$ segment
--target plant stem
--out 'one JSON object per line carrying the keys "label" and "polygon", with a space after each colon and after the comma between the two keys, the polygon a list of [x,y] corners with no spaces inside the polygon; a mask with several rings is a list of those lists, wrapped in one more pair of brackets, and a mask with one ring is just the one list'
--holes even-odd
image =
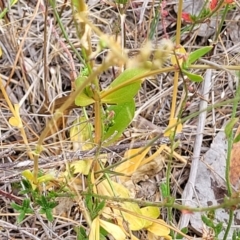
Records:
{"label": "plant stem", "polygon": [[218,205],[215,205],[207,207],[195,207],[184,206],[180,204],[174,203],[170,203],[165,201],[161,202],[153,202],[142,200],[135,199],[131,198],[125,198],[102,195],[94,194],[89,194],[89,192],[83,192],[85,191],[81,192],[81,195],[85,196],[89,195],[96,198],[99,198],[111,201],[118,202],[127,202],[136,203],[141,206],[149,206],[164,207],[168,207],[191,213],[194,212],[204,212],[213,211],[221,208],[228,209],[235,206],[239,205],[240,201],[240,198],[229,198],[224,200],[224,202]]}
{"label": "plant stem", "polygon": [[53,2],[54,1],[56,0],[54,0],[52,1],[51,0],[50,3],[51,5],[55,16],[61,30],[65,39],[73,51],[76,55],[80,62],[85,63],[84,59],[82,58],[80,54],[74,46],[69,40],[69,38],[67,32],[65,30],[61,20],[55,6],[55,3]]}
{"label": "plant stem", "polygon": [[227,228],[224,235],[223,240],[227,240],[230,229],[233,221],[234,211],[231,209],[230,208],[229,215],[229,216]]}
{"label": "plant stem", "polygon": [[55,122],[61,117],[62,117],[63,112],[68,108],[79,94],[100,74],[109,67],[111,66],[111,58],[110,61],[107,63],[102,64],[102,65],[93,72],[92,73],[83,83],[76,91],[72,92],[69,97],[67,101],[63,103],[63,104],[60,108],[56,110],[48,124],[45,128],[41,134],[37,143],[36,149],[36,153],[34,157],[34,183],[37,184],[38,164],[38,162],[39,156],[42,151],[42,144],[48,133],[55,125]]}
{"label": "plant stem", "polygon": [[[226,168],[225,175],[227,188],[229,197],[232,197],[232,189],[230,181],[230,177],[229,172],[230,174],[231,155],[233,144],[234,138],[233,133],[232,131],[229,138],[228,138],[227,157],[226,164]],[[240,94],[240,78],[238,78],[238,82],[237,86],[236,95],[233,104],[233,108],[231,116],[231,119],[235,118],[237,110]],[[229,214],[229,219],[227,228],[225,232],[223,240],[226,240],[230,229],[232,224],[233,216],[233,211],[231,208]]]}
{"label": "plant stem", "polygon": [[229,4],[226,4],[223,14],[221,17],[221,21],[219,25],[218,24],[218,29],[215,36],[214,41],[216,42],[218,38],[221,31],[223,25],[226,18],[226,16],[228,12],[229,8]]}

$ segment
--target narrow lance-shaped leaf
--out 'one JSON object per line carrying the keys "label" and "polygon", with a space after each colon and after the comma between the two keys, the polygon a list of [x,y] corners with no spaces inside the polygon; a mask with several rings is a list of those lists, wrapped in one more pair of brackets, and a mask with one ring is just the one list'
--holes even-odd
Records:
{"label": "narrow lance-shaped leaf", "polygon": [[195,51],[189,54],[188,58],[186,62],[187,63],[183,65],[186,70],[189,66],[190,65],[203,56],[210,51],[213,47],[211,46],[207,46],[205,47],[201,47],[203,48],[198,49]]}
{"label": "narrow lance-shaped leaf", "polygon": [[186,69],[181,69],[181,70],[189,79],[190,80],[193,82],[202,82],[203,81],[203,77],[199,75],[195,74],[192,73],[185,70]]}
{"label": "narrow lance-shaped leaf", "polygon": [[238,118],[232,118],[226,125],[226,126],[224,130],[227,138],[229,138],[231,136],[232,130],[234,126],[238,121]]}

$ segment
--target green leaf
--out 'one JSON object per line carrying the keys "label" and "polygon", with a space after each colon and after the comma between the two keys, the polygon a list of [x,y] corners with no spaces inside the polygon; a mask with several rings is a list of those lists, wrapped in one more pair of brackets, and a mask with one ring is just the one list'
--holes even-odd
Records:
{"label": "green leaf", "polygon": [[30,200],[28,199],[24,199],[22,205],[23,209],[28,209],[30,206]]}
{"label": "green leaf", "polygon": [[99,203],[97,205],[95,209],[95,213],[98,215],[101,210],[105,207],[105,201],[104,200]]}
{"label": "green leaf", "polygon": [[[185,234],[189,233],[188,232],[188,228],[186,227],[185,227],[181,229],[181,232]],[[182,235],[178,233],[176,236],[176,239],[183,239],[183,236]]]}
{"label": "green leaf", "polygon": [[227,138],[230,138],[232,133],[232,130],[234,126],[238,121],[238,118],[232,118],[226,125],[224,130]]}
{"label": "green leaf", "polygon": [[114,142],[120,137],[124,130],[125,130],[132,120],[134,116],[135,110],[135,103],[133,99],[131,101],[116,105],[111,106],[107,109],[110,111],[113,111],[114,113],[114,124],[110,127],[108,128],[103,137],[104,143],[103,143],[105,146],[110,144]]}
{"label": "green leaf", "polygon": [[232,240],[240,240],[240,231],[238,230],[234,230],[232,238]]}
{"label": "green leaf", "polygon": [[214,224],[212,219],[210,219],[204,215],[202,215],[201,218],[203,222],[204,223],[209,227],[214,228]]}
{"label": "green leaf", "polygon": [[107,234],[108,236],[108,231],[107,231],[102,227],[100,225],[100,240],[106,240]]}
{"label": "green leaf", "polygon": [[215,234],[215,236],[218,236],[221,232],[223,229],[223,223],[222,222],[218,223],[214,228]]}
{"label": "green leaf", "polygon": [[[84,89],[83,92],[80,93],[75,99],[75,104],[78,106],[83,106],[81,107],[87,106],[95,102],[95,100],[88,95],[86,89]],[[87,78],[86,76],[80,76],[82,77],[78,77],[75,81],[76,87],[76,89],[80,87],[82,84]]]}
{"label": "green leaf", "polygon": [[232,236],[232,240],[237,240],[236,234],[236,230],[235,229]]}
{"label": "green leaf", "polygon": [[234,139],[233,143],[236,143],[240,141],[240,134],[238,134]]}
{"label": "green leaf", "polygon": [[118,104],[131,101],[140,89],[142,80],[141,79],[137,80],[133,83],[128,84],[125,86],[118,88],[120,85],[125,83],[136,77],[148,72],[150,70],[146,69],[142,69],[140,68],[138,69],[128,69],[126,70],[122,73],[111,83],[107,89],[101,92],[101,101],[104,103],[113,104]]}
{"label": "green leaf", "polygon": [[31,191],[32,190],[32,186],[30,182],[29,181],[29,180],[23,178],[22,180],[22,184],[23,184],[25,189]]}
{"label": "green leaf", "polygon": [[48,220],[48,221],[52,222],[54,220],[52,212],[52,209],[46,209],[45,214],[46,212],[46,217]]}
{"label": "green leaf", "polygon": [[203,81],[203,77],[199,75],[191,73],[186,70],[182,68],[181,71],[193,82],[202,82]]}
{"label": "green leaf", "polygon": [[22,206],[19,205],[15,203],[11,203],[11,207],[16,210],[19,211],[23,210],[22,209]]}
{"label": "green leaf", "polygon": [[23,211],[21,211],[17,219],[18,224],[19,223],[23,221],[25,217],[26,213]]}
{"label": "green leaf", "polygon": [[169,197],[167,196],[169,195],[168,192],[166,183],[161,183],[160,186],[161,191],[163,198]]}
{"label": "green leaf", "polygon": [[129,0],[116,0],[116,3],[126,5],[128,1]]}
{"label": "green leaf", "polygon": [[211,46],[205,46],[207,47],[203,47],[199,49],[198,49],[195,51],[189,54],[189,56],[187,60],[187,64],[188,66],[193,63],[201,57],[203,56],[211,50],[212,50],[213,47]]}
{"label": "green leaf", "polygon": [[87,236],[86,231],[82,226],[78,227],[77,226],[73,227],[73,228],[77,235],[77,240],[88,240]]}
{"label": "green leaf", "polygon": [[90,213],[93,209],[93,200],[91,195],[86,195],[85,201],[86,203],[86,205]]}
{"label": "green leaf", "polygon": [[35,212],[31,209],[30,204],[30,200],[28,199],[24,199],[22,205],[23,206],[13,203],[11,204],[12,208],[16,210],[20,213],[17,219],[17,221],[18,223],[22,221],[25,217],[25,216],[27,213],[31,213]]}

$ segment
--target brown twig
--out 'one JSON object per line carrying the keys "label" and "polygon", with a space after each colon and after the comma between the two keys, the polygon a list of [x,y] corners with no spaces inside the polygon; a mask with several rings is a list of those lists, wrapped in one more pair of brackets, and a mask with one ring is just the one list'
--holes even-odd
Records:
{"label": "brown twig", "polygon": [[[76,160],[82,159],[86,157],[94,155],[99,149],[96,147],[89,151],[80,151],[68,153],[64,153],[60,155],[47,157],[43,158],[39,158],[39,166],[43,166],[45,164],[56,164],[61,163],[66,160],[70,162]],[[111,146],[107,147],[103,147],[100,149],[100,153],[119,153],[128,149],[134,149],[146,146],[150,144],[153,146],[155,146],[163,144],[167,144],[169,143],[169,139],[164,137],[158,137],[160,138],[153,143],[152,144],[152,140],[144,141],[142,141],[131,143],[116,145]],[[0,169],[28,169],[32,167],[34,163],[30,160],[26,160],[24,161],[18,161],[10,163],[6,163],[0,164]],[[160,136],[162,135],[161,133]],[[180,137],[179,135],[178,138]]]}
{"label": "brown twig", "polygon": [[8,199],[17,203],[21,205],[22,203],[22,199],[17,197],[17,196],[14,195],[10,193],[4,191],[0,189],[0,195]]}

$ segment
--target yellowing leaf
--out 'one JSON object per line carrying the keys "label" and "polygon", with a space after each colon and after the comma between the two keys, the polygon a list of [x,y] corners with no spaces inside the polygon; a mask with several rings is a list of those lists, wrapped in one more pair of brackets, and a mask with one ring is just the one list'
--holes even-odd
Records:
{"label": "yellowing leaf", "polygon": [[38,183],[46,182],[54,179],[54,176],[50,174],[46,174],[42,176],[37,179]]}
{"label": "yellowing leaf", "polygon": [[[175,49],[175,52],[176,56],[174,55],[172,55],[171,60],[172,65],[178,65],[178,62],[180,66],[182,65],[184,56],[186,55],[186,51],[184,47],[183,46],[179,46],[179,48]],[[177,60],[176,58],[177,56]]]}
{"label": "yellowing leaf", "polygon": [[33,175],[31,171],[29,170],[25,170],[22,172],[22,176],[24,176],[27,180],[32,181],[33,181]]}
{"label": "yellowing leaf", "polygon": [[109,222],[105,221],[100,219],[100,225],[108,232],[117,240],[123,240],[127,239],[127,237],[123,230],[118,226]]}
{"label": "yellowing leaf", "polygon": [[159,240],[159,237],[148,231],[147,234],[147,239],[155,240]]}
{"label": "yellowing leaf", "polygon": [[158,239],[165,240],[172,240],[172,237],[168,235],[169,236],[165,236],[162,238],[160,238],[154,234],[148,231],[147,235],[147,239],[154,240],[160,240]]}
{"label": "yellowing leaf", "polygon": [[133,212],[133,214],[122,211],[124,218],[129,224],[129,228],[134,231],[139,230],[145,227],[146,220],[137,216],[134,216],[134,212],[135,213],[139,215],[143,215],[141,213],[140,206],[139,208],[138,204],[129,202],[126,202],[122,204],[122,207],[127,210]]}
{"label": "yellowing leaf", "polygon": [[[141,163],[141,162],[146,155],[150,149],[150,147],[147,147],[142,153],[138,154],[136,153],[138,153],[144,149],[145,148],[131,149],[127,151],[126,151],[124,156],[125,158],[129,158],[131,159],[129,159],[121,164],[115,168],[115,171],[121,173],[126,173],[131,176],[134,173]],[[129,177],[121,176],[118,178],[122,181],[124,181],[128,180]],[[135,155],[137,156],[131,158],[130,157]]]}
{"label": "yellowing leaf", "polygon": [[[160,211],[158,207],[157,207],[150,206],[146,207],[139,209],[141,210],[141,214],[144,216],[151,218],[156,219],[159,217],[160,213]],[[145,225],[144,227],[146,228],[150,226],[153,222],[151,221],[146,220]]]}
{"label": "yellowing leaf", "polygon": [[14,127],[18,127],[19,126],[19,122],[17,118],[13,117],[12,116],[9,120],[9,123]]}
{"label": "yellowing leaf", "polygon": [[99,216],[98,216],[92,221],[91,226],[89,237],[89,240],[100,240],[100,227]]}
{"label": "yellowing leaf", "polygon": [[159,219],[160,220],[157,220],[147,228],[147,230],[153,233],[158,236],[165,237],[169,237],[170,229],[165,225],[167,225],[163,220]]}
{"label": "yellowing leaf", "polygon": [[92,144],[87,142],[91,141],[92,127],[92,126],[85,117],[80,117],[74,121],[70,130],[70,138],[73,143],[73,149],[74,151],[81,150],[88,150],[92,148]]}
{"label": "yellowing leaf", "polygon": [[22,123],[19,112],[19,108],[20,108],[19,104],[14,104],[14,108],[15,112],[13,112],[14,116],[15,117],[11,117],[9,120],[9,123],[14,127],[22,128],[20,127],[22,127]]}
{"label": "yellowing leaf", "polygon": [[130,196],[128,189],[123,186],[122,185],[117,183],[113,181],[110,181],[110,182],[106,179],[98,184],[97,187],[98,193],[101,195],[112,196],[116,196],[120,197],[127,198]]}
{"label": "yellowing leaf", "polygon": [[[24,176],[31,184],[34,190],[36,187],[36,186],[33,182],[34,178],[33,173],[29,170],[25,170],[22,172],[22,176]],[[37,182],[40,183],[47,182],[54,179],[54,176],[51,174],[46,174],[42,176],[37,178]]]}
{"label": "yellowing leaf", "polygon": [[73,172],[74,174],[81,173],[85,175],[89,175],[88,174],[92,165],[93,159],[90,159],[86,160],[81,160],[74,162],[70,164],[70,167],[74,169]]}
{"label": "yellowing leaf", "polygon": [[2,55],[2,49],[0,47],[0,58]]}

